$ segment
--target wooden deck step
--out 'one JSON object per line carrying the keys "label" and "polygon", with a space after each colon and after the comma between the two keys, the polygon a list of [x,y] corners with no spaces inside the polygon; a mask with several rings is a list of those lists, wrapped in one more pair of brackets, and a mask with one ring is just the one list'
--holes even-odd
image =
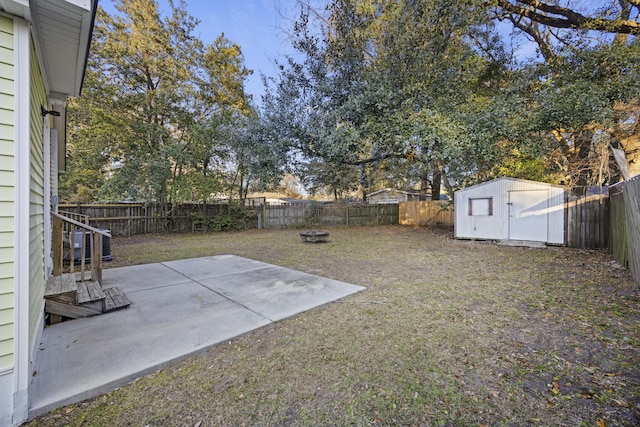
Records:
{"label": "wooden deck step", "polygon": [[122,309],[127,308],[131,305],[129,301],[119,288],[115,287],[107,288],[103,290],[106,295],[104,302],[104,312],[108,312]]}
{"label": "wooden deck step", "polygon": [[71,318],[80,318],[94,316],[103,313],[103,306],[102,302],[87,303],[82,305],[77,305],[67,302],[62,302],[52,299],[45,299],[45,312],[52,315],[56,315]]}
{"label": "wooden deck step", "polygon": [[90,302],[103,300],[106,298],[106,294],[102,289],[100,284],[96,281],[92,281],[78,282],[77,287],[76,301],[78,305]]}
{"label": "wooden deck step", "polygon": [[77,287],[76,282],[74,274],[63,274],[59,276],[53,276],[48,279],[46,283],[45,292],[45,297],[49,297],[72,293],[77,291]]}

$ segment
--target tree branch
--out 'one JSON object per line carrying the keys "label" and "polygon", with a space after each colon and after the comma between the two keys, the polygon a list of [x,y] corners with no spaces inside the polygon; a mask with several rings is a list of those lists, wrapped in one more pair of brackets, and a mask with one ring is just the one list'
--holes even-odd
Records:
{"label": "tree branch", "polygon": [[398,158],[403,156],[395,153],[386,153],[380,155],[360,160],[354,161],[350,161],[342,160],[341,163],[354,166],[361,166],[366,164],[378,162],[383,161],[390,158]]}
{"label": "tree branch", "polygon": [[[497,0],[497,6],[507,12],[531,19],[531,20],[544,25],[557,28],[589,30],[593,30],[619,34],[627,34],[640,35],[640,23],[623,19],[613,19],[597,18],[585,16],[568,8],[545,3],[538,0],[518,0],[514,1],[506,0]],[[629,0],[630,3],[636,6],[640,5],[640,0]]]}
{"label": "tree branch", "polygon": [[556,57],[552,49],[541,34],[538,28],[537,23],[532,21],[527,25],[523,24],[520,19],[516,19],[515,15],[509,14],[509,19],[515,27],[530,35],[538,45],[542,54],[544,58],[547,63],[551,63]]}

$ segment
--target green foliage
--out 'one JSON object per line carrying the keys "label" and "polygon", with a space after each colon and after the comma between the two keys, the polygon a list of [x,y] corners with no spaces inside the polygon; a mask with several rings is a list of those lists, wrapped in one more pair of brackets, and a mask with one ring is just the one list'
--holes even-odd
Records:
{"label": "green foliage", "polygon": [[220,214],[208,217],[205,217],[201,212],[193,212],[188,215],[194,225],[203,226],[206,231],[210,231],[217,232],[226,231],[232,228],[238,228],[238,219],[229,213],[225,214]]}
{"label": "green foliage", "polygon": [[[71,158],[69,172],[63,183],[66,197],[76,199],[80,188],[89,188],[93,197],[110,200],[119,200],[128,197],[140,200],[171,201],[198,201],[207,200],[228,185],[224,181],[224,164],[229,157],[228,130],[239,117],[251,111],[243,89],[244,78],[251,72],[244,67],[241,49],[222,35],[211,45],[206,45],[193,33],[199,21],[187,13],[185,2],[169,2],[171,16],[164,18],[160,15],[157,2],[150,0],[120,0],[116,3],[117,15],[111,16],[100,8],[96,20],[83,97],[71,102],[69,150]],[[78,178],[88,161],[92,169],[101,173],[88,176],[86,184]]]}
{"label": "green foliage", "polygon": [[531,155],[523,154],[517,149],[513,148],[509,156],[505,156],[504,160],[500,164],[496,166],[492,172],[495,177],[499,177],[504,176],[542,182],[546,182],[555,184],[559,184],[561,180],[561,176],[555,175],[550,172],[544,160]]}

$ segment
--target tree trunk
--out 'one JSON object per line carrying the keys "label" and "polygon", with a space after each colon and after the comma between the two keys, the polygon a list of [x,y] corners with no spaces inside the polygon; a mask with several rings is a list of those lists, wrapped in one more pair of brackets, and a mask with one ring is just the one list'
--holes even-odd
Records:
{"label": "tree trunk", "polygon": [[419,200],[422,201],[426,201],[429,190],[430,184],[427,173],[423,172],[420,176],[420,189]]}
{"label": "tree trunk", "polygon": [[433,177],[431,188],[431,200],[440,200],[441,186],[442,178],[442,174],[439,172],[434,172]]}

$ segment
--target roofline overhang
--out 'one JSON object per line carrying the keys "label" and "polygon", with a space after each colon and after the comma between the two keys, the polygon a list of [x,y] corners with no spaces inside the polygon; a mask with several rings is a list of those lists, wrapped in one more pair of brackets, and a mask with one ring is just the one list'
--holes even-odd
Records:
{"label": "roofline overhang", "polygon": [[82,64],[81,76],[79,80],[79,84],[77,90],[77,96],[81,95],[82,86],[84,81],[88,60],[91,44],[96,15],[98,7],[98,0],[92,0],[93,5],[91,7],[91,15],[86,40],[87,40],[85,49],[84,50],[84,60]]}
{"label": "roofline overhang", "polygon": [[[42,18],[48,18],[46,8],[38,9],[38,4],[44,3],[44,0],[0,0],[0,10],[11,15],[24,19],[32,24],[39,49],[39,56],[43,59],[48,90],[56,93],[56,97],[79,96],[84,80],[95,19],[98,4],[98,0],[45,0],[49,3],[54,3],[60,5],[70,6],[76,10],[81,18],[77,21],[80,28],[79,38],[64,45],[60,45],[60,41],[56,43],[56,48],[75,50],[75,73],[71,76],[67,75],[53,77],[50,61],[47,57],[47,41],[44,37],[40,23]],[[51,15],[51,19],[56,18]]]}
{"label": "roofline overhang", "polygon": [[24,19],[27,21],[31,21],[30,4],[29,0],[0,0],[0,9],[11,15],[19,17]]}

